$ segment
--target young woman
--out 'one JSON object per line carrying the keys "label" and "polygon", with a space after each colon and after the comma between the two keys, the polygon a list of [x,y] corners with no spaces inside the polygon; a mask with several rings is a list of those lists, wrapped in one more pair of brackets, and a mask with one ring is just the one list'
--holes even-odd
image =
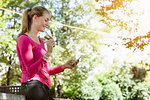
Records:
{"label": "young woman", "polygon": [[53,48],[55,45],[54,39],[49,36],[45,36],[46,39],[48,39],[47,46],[47,52],[46,49],[45,49],[43,40],[37,36],[38,34],[38,32],[44,32],[46,27],[49,25],[50,15],[49,11],[45,8],[41,6],[36,6],[36,7],[28,9],[25,10],[22,17],[22,28],[21,32],[18,37],[17,46],[16,44],[16,49],[20,64],[20,67],[22,71],[21,84],[22,82],[22,92],[25,96],[26,100],[54,100],[50,95],[49,91],[50,85],[50,80],[49,76],[52,75],[62,72],[67,68],[71,69],[76,66],[78,62],[77,62],[74,64],[72,64],[74,60],[70,60],[65,63],[65,64],[55,67],[49,67],[48,65],[48,61],[53,49]]}

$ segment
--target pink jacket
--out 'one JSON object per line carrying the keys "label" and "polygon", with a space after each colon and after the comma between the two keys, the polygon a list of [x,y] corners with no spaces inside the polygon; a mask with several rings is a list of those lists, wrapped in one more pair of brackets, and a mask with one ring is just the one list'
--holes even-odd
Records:
{"label": "pink jacket", "polygon": [[20,66],[22,73],[21,82],[24,83],[22,82],[27,82],[31,80],[36,80],[40,81],[44,84],[46,84],[50,89],[50,75],[53,75],[59,73],[63,71],[61,68],[62,65],[55,67],[49,67],[47,62],[46,61],[42,59],[43,55],[47,54],[45,49],[43,40],[39,38],[40,42],[40,44],[39,44],[35,42],[29,37],[25,35],[21,35],[18,39],[16,47],[16,49],[20,64]]}

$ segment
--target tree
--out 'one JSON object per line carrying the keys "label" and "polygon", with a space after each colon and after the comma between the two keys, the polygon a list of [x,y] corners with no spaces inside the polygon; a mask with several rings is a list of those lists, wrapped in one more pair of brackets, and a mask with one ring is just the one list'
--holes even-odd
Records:
{"label": "tree", "polygon": [[[95,59],[96,58],[91,58],[94,53],[96,53],[97,48],[98,48],[95,40],[96,36],[96,34],[88,32],[86,32],[62,26],[56,26],[55,24],[51,24],[50,27],[51,34],[56,40],[56,44],[62,48],[63,49],[64,49],[60,57],[57,57],[58,53],[57,54],[57,55],[53,56],[54,62],[53,61],[54,66],[60,64],[60,60],[64,62],[68,59],[72,58],[76,59],[78,58],[80,54],[84,54],[87,57],[84,57],[82,63],[84,63],[84,64],[77,66],[80,67],[73,70],[68,70],[63,73],[63,75],[66,77],[59,76],[62,74],[56,75],[53,77],[55,85],[54,83],[55,88],[56,87],[60,85],[63,85],[62,89],[63,88],[65,88],[64,93],[64,97],[67,97],[67,95],[70,95],[70,98],[75,98],[79,93],[78,89],[80,88],[80,84],[83,82],[81,81],[87,78],[86,73],[94,67],[95,66],[93,63]],[[59,0],[59,1],[51,3],[51,7],[49,7],[54,9],[50,9],[51,11],[51,20],[54,21],[56,20],[57,21],[61,23],[69,25],[74,26],[82,27],[83,28],[88,26],[88,22],[82,23],[77,22],[80,20],[89,13],[90,13],[91,10],[89,8],[89,12],[86,7],[86,11],[83,5],[85,2],[83,4],[77,1],[63,0]],[[87,52],[88,49],[92,51],[91,52]],[[92,67],[87,67],[87,66],[91,66]],[[60,77],[61,77],[61,79],[57,78]],[[56,91],[55,89],[55,93],[57,93]],[[56,96],[58,95],[60,94],[56,94]],[[61,57],[62,59],[59,58]],[[88,55],[89,53],[89,57]]]}
{"label": "tree", "polygon": [[[55,76],[51,77],[54,81],[55,93],[55,97],[77,98],[80,93],[79,89],[82,82],[84,80],[88,77],[87,72],[88,74],[88,71],[95,67],[100,61],[98,50],[100,44],[97,41],[97,34],[89,32],[77,30],[78,29],[72,29],[67,27],[61,26],[56,25],[51,23],[46,32],[42,34],[38,34],[42,37],[42,35],[51,32],[51,36],[56,40],[56,46],[53,53],[52,58],[50,65],[55,66],[59,65],[64,63],[71,58],[77,59],[81,54],[85,54],[81,62],[78,66],[78,67],[72,70],[66,70],[65,72]],[[1,7],[21,13],[28,7],[32,7],[38,5],[42,5],[44,6],[51,11],[51,20],[53,21],[57,21],[64,24],[80,27],[84,28],[88,28],[88,26],[89,22],[78,22],[80,21],[85,17],[93,10],[92,7],[93,6],[90,0],[89,1],[85,1],[79,2],[81,1],[61,0],[57,0],[53,1],[47,0],[35,0],[29,1],[31,0],[27,0],[21,1],[23,0],[14,1],[16,0],[13,0],[9,1],[5,1]],[[10,53],[8,53],[12,50],[13,60],[11,66],[13,65],[15,67],[11,67],[10,76],[10,84],[13,84],[14,82],[18,82],[18,76],[20,80],[21,75],[20,73],[19,64],[15,49],[16,42],[18,33],[20,32],[21,19],[21,15],[15,14],[17,13],[11,13],[3,10],[2,9],[0,13],[1,15],[1,19],[0,19],[2,27],[0,27],[2,33],[1,35],[5,37],[1,42],[0,44],[4,44],[4,46],[9,43],[10,40],[7,37],[7,36],[11,38],[13,42],[14,43],[10,44],[6,50],[6,48],[1,45],[0,45],[3,50],[5,53],[1,55],[3,55],[7,58],[9,58]],[[2,62],[8,64],[10,67],[9,59],[6,59],[5,62],[1,60]],[[4,81],[1,83],[6,83],[6,74],[8,73],[5,73],[3,79]],[[14,79],[13,75],[16,74],[12,72],[16,72],[17,79]],[[62,90],[62,94],[58,91],[57,90]],[[9,52],[5,52],[8,50],[7,49],[12,49],[7,51],[9,51]],[[10,48],[9,48],[10,46],[14,46]],[[64,75],[65,77],[61,76]],[[85,3],[86,7],[84,5]],[[9,21],[9,23],[6,22]]]}
{"label": "tree", "polygon": [[[20,81],[21,75],[19,70],[18,72],[19,67],[19,63],[17,59],[16,51],[15,46],[16,46],[17,34],[20,30],[21,21],[20,23],[21,16],[20,15],[16,13],[12,13],[4,10],[1,10],[0,15],[1,16],[0,23],[0,33],[1,31],[0,37],[1,35],[0,46],[1,49],[0,54],[0,61],[1,63],[5,63],[6,65],[5,67],[8,69],[6,73],[2,75],[3,77],[1,84],[5,84],[10,85],[15,83],[19,83]],[[28,7],[34,6],[36,4],[40,2],[38,0],[38,2],[34,0],[35,1],[30,2],[30,1],[25,2],[27,1],[17,0],[18,1],[13,0],[9,1],[5,0],[0,0],[1,6],[0,4],[0,8],[3,8],[20,13],[21,13],[23,9],[25,9],[28,4]]]}
{"label": "tree", "polygon": [[144,48],[144,46],[148,46],[149,36],[149,20],[148,16],[149,10],[148,11],[149,5],[148,7],[149,1],[147,0],[105,0],[107,1],[101,0],[95,0],[99,6],[99,8],[95,9],[97,14],[101,16],[99,20],[106,24],[111,28],[118,27],[114,29],[117,30],[118,30],[122,36],[121,38],[123,39],[125,43],[123,44],[128,48],[134,48],[134,50],[139,50],[137,49],[143,50]]}

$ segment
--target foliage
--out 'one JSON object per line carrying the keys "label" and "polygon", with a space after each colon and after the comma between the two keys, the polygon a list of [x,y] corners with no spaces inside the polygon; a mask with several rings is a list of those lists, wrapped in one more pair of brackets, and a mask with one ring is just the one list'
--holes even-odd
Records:
{"label": "foliage", "polygon": [[[149,83],[140,79],[133,79],[133,75],[134,77],[132,70],[132,66],[130,65],[124,65],[126,66],[118,67],[113,67],[110,71],[104,72],[102,72],[95,77],[95,79],[91,80],[90,79],[87,83],[87,85],[83,85],[83,90],[81,90],[83,94],[84,99],[87,100],[89,98],[93,100],[136,100],[148,100],[150,95],[149,92]],[[99,81],[98,82],[98,84],[95,84],[95,80]],[[94,84],[89,84],[88,82],[93,82]]]}
{"label": "foliage", "polygon": [[[9,84],[12,85],[16,85],[20,83],[21,77],[21,72],[19,68],[20,68],[19,65],[13,64],[11,66],[10,74],[9,78],[10,78]],[[1,77],[2,79],[1,84],[6,84],[7,82],[7,78],[5,74],[4,73]],[[8,69],[8,66],[7,67]],[[3,70],[4,70],[4,69],[3,68]],[[8,85],[8,84],[7,83],[7,85]]]}
{"label": "foliage", "polygon": [[148,16],[149,12],[149,5],[148,7],[149,1],[147,0],[104,0],[95,0],[97,3],[99,7],[95,9],[96,13],[100,16],[99,18],[100,22],[102,22],[113,29],[117,32],[120,32],[121,36],[125,43],[123,44],[127,47],[126,48],[134,49],[134,51],[137,50],[144,50],[144,47],[149,46],[149,24],[146,24],[150,21]]}
{"label": "foliage", "polygon": [[[126,48],[131,48],[129,49],[134,48],[134,51],[139,49],[143,51],[144,51],[144,47],[149,45],[150,39],[149,40],[150,36],[150,32],[146,33],[148,34],[142,36],[138,36],[134,38],[123,38],[124,42],[125,40],[124,46],[125,44]],[[126,43],[126,41],[127,41],[127,42]]]}
{"label": "foliage", "polygon": [[[60,84],[62,87],[63,93],[61,97],[68,98],[75,100],[112,100],[136,100],[134,99],[143,100],[149,100],[150,95],[149,92],[150,91],[149,84],[145,80],[144,74],[135,75],[139,72],[141,72],[141,70],[135,73],[133,71],[133,65],[127,65],[119,67],[118,66],[114,67],[109,71],[100,73],[91,80],[87,80],[88,77],[91,76],[88,72],[97,67],[101,63],[100,50],[101,43],[99,42],[100,38],[97,33],[82,31],[75,29],[63,26],[56,25],[55,23],[50,23],[50,25],[45,33],[39,35],[47,34],[51,35],[55,39],[56,43],[51,59],[50,66],[57,66],[64,63],[71,58],[76,59],[81,55],[83,56],[80,62],[77,67],[71,70],[66,70],[62,73],[51,77],[52,82],[53,82],[51,90],[50,90],[53,96],[58,96],[54,93],[56,93]],[[89,28],[89,21],[93,18],[97,16],[90,12],[94,12],[92,0],[86,0],[82,1],[74,0],[28,0],[4,0],[4,2],[0,0],[0,7],[12,10],[21,13],[28,7],[32,7],[38,5],[42,5],[51,11],[51,21],[57,21],[64,24],[85,28]],[[7,68],[11,67],[10,76],[10,84],[14,84],[15,82],[20,83],[21,72],[19,66],[19,64],[16,53],[15,48],[17,38],[17,34],[20,32],[21,20],[21,16],[17,14],[11,13],[0,9],[0,33],[1,40],[0,41],[0,62],[5,63]],[[131,33],[138,30],[139,23],[132,18],[127,21],[123,19],[125,19],[131,15],[137,15],[137,13],[133,13],[132,7],[130,8],[130,3],[134,0],[108,0],[112,3],[107,5],[106,2],[102,2],[105,0],[95,0],[102,5],[100,9],[96,9],[97,14],[100,15],[100,20],[111,28],[114,27],[120,27],[117,29],[124,29]],[[128,38],[122,38],[126,43],[124,44],[127,48],[136,47],[142,50],[144,46],[149,44],[149,40],[145,42],[141,39],[149,39],[148,33],[146,36],[139,36],[134,39]],[[125,13],[124,18],[118,17],[111,17],[112,13],[115,15],[116,10]],[[7,83],[6,75],[7,77],[7,71],[2,77],[2,83]],[[84,22],[82,18],[90,18]],[[126,5],[128,9],[129,7],[129,12],[126,12]],[[89,17],[87,16],[91,14],[94,16]],[[139,41],[143,41],[140,45]],[[135,27],[131,26],[133,23]],[[144,68],[142,71],[146,72]],[[129,42],[125,41],[129,40]],[[141,76],[143,77],[136,77]]]}
{"label": "foliage", "polygon": [[81,93],[80,95],[81,99],[82,100],[82,99],[85,100],[98,100],[100,95],[101,95],[102,89],[103,89],[101,84],[99,84],[98,80],[94,78],[93,80],[83,82],[80,89]]}
{"label": "foliage", "polygon": [[[0,50],[0,63],[5,63],[4,66],[6,67],[2,67],[2,70],[6,69],[8,71],[9,70],[10,70],[10,74],[9,75],[7,71],[6,73],[7,74],[3,74],[1,78],[3,78],[1,84],[15,84],[19,82],[20,82],[21,74],[19,69],[18,71],[19,67],[19,63],[18,65],[16,56],[15,52],[16,53],[15,47],[16,49],[15,45],[16,47],[16,41],[12,35],[9,30],[8,31],[7,29],[8,33],[5,32],[4,34],[0,34],[1,38],[0,43],[1,52]],[[9,80],[10,79],[12,80]]]}
{"label": "foliage", "polygon": [[54,97],[55,97],[55,89],[54,84],[51,84],[51,87],[49,91],[51,96]]}
{"label": "foliage", "polygon": [[[51,62],[48,64],[51,66],[56,66],[60,65],[64,63],[71,58],[76,59],[81,55],[84,54],[85,56],[81,59],[82,63],[79,64],[77,68],[75,68],[72,70],[67,70],[63,73],[51,77],[53,82],[54,82],[54,88],[52,89],[55,94],[57,89],[57,85],[62,85],[64,90],[63,97],[75,99],[76,97],[77,99],[80,92],[79,88],[81,88],[80,85],[87,77],[86,75],[88,71],[89,71],[96,66],[96,65],[99,61],[99,59],[94,59],[99,57],[98,56],[97,49],[99,45],[96,40],[96,34],[77,30],[78,29],[74,29],[62,26],[59,26],[53,23],[50,23],[50,26],[45,30],[47,30],[45,33],[39,34],[41,36],[47,34],[51,35],[55,40],[56,42],[56,46],[55,46],[53,54],[51,58]],[[87,16],[91,11],[93,6],[91,2],[89,1],[91,0],[79,2],[81,1],[61,0],[53,0],[55,1],[47,0],[16,0],[10,0],[12,1],[5,0],[2,4],[1,0],[2,5],[0,5],[0,7],[5,8],[9,10],[21,13],[27,8],[31,8],[37,5],[41,5],[46,7],[47,9],[51,11],[51,20],[53,21],[57,21],[64,24],[81,27],[83,28],[88,27],[88,21],[86,22],[79,22],[79,20],[82,20],[84,16]],[[16,53],[15,49],[17,38],[18,33],[19,35],[21,24],[21,15],[2,10],[0,10],[0,13],[1,17],[0,22],[2,22],[0,25],[1,33],[3,39],[0,44],[1,45],[6,46],[1,48],[2,56],[9,58],[9,54],[13,54],[13,63],[9,63],[10,59],[1,60],[0,61],[7,64],[9,66],[11,66],[10,76],[10,84],[13,84],[15,82],[21,83],[19,81],[21,76],[21,72],[19,68],[19,64]],[[6,83],[7,79],[6,78],[8,70],[2,77],[2,83]],[[97,54],[97,56],[96,57],[93,55]],[[14,75],[18,77],[14,78]],[[85,5],[82,4],[87,4],[85,8]],[[4,48],[7,46],[9,48]],[[44,38],[42,38],[45,42]],[[6,52],[8,49],[8,53]],[[0,59],[2,59],[2,57],[0,57]],[[11,38],[6,38],[9,37]],[[54,92],[53,89],[55,90]]]}
{"label": "foliage", "polygon": [[[50,24],[50,26],[49,28],[51,32],[51,36],[56,40],[56,44],[65,50],[59,52],[53,57],[55,62],[54,65],[55,66],[60,64],[59,61],[63,62],[61,64],[65,62],[69,59],[71,58],[76,59],[80,56],[83,55],[87,57],[82,57],[81,62],[83,63],[78,64],[77,68],[75,68],[71,70],[66,70],[64,73],[57,75],[55,81],[56,79],[57,83],[63,85],[64,92],[63,93],[64,97],[68,97],[73,99],[77,98],[79,93],[81,92],[79,90],[81,82],[87,78],[86,75],[88,71],[92,69],[96,65],[93,63],[95,59],[91,57],[96,53],[97,48],[96,39],[95,35],[92,33],[77,30],[62,26],[57,26],[54,24]],[[57,2],[55,2],[51,3],[50,9],[51,11],[52,17],[51,15],[51,20],[55,21],[59,21],[60,23],[64,23],[68,25],[81,27],[83,28],[87,26],[88,26],[87,22],[81,23],[77,22],[80,20],[89,13],[90,13],[90,8],[88,12],[84,7],[83,4],[78,1],[61,0],[57,0]],[[56,57],[58,53],[61,53],[61,56]],[[94,53],[92,52],[93,50],[94,52]],[[72,4],[73,6],[70,5]],[[60,78],[62,79],[57,79]],[[57,7],[56,5],[57,3]]]}
{"label": "foliage", "polygon": [[[8,84],[6,85],[16,84],[20,83],[21,73],[19,66],[19,64],[16,52],[16,44],[17,38],[16,34],[17,35],[19,31],[20,33],[21,20],[20,22],[21,16],[19,14],[8,12],[10,11],[1,10],[0,13],[0,32],[1,32],[0,37],[1,37],[0,44],[0,50],[1,48],[0,55],[0,63],[4,63],[5,67],[2,67],[2,70],[6,69],[6,72],[1,76],[2,80],[1,84]],[[38,2],[34,0],[31,2],[29,1],[17,0],[18,1],[14,0],[9,1],[7,0],[0,0],[1,6],[0,4],[0,8],[4,8],[15,12],[21,13],[23,10],[23,9],[27,7],[27,3],[28,5],[28,7],[30,7],[38,3],[39,1]]]}
{"label": "foliage", "polygon": [[[132,20],[134,20],[127,17],[125,17],[129,19],[125,20],[124,21],[124,17],[122,17],[119,15],[118,14],[120,11],[121,13],[120,12],[121,16],[123,14],[125,16],[130,16],[132,13],[133,9],[131,7],[129,11],[129,13],[127,9],[129,4],[134,0],[107,0],[105,1],[101,0],[97,0],[95,1],[99,3],[99,7],[96,9],[96,13],[101,16],[102,16],[101,19],[102,17],[101,21],[111,27],[121,26],[119,27],[124,28],[127,30],[131,28],[128,24],[131,24],[127,21]],[[110,15],[114,15],[117,14],[116,16],[112,16]]]}
{"label": "foliage", "polygon": [[111,100],[122,100],[122,94],[120,89],[118,85],[114,83],[112,83],[105,85],[103,88],[102,93],[101,91],[102,95],[101,93],[102,97],[99,99],[101,99],[104,100],[102,99],[106,100],[104,99]]}
{"label": "foliage", "polygon": [[80,99],[80,96],[79,96],[81,93],[82,92],[78,89],[81,88],[80,86],[76,87],[76,85],[72,87],[70,87],[64,88],[63,94],[63,98],[70,98],[72,100]]}
{"label": "foliage", "polygon": [[138,99],[139,100],[149,100],[150,98],[150,94],[149,90],[150,92],[150,87],[149,83],[144,82],[142,83],[138,83],[137,86],[135,86],[133,90],[134,90],[133,94],[134,92],[134,98]]}

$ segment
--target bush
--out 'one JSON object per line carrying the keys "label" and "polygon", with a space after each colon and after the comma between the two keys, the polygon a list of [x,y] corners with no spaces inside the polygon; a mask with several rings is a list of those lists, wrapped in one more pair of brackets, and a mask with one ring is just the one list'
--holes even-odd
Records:
{"label": "bush", "polygon": [[132,71],[132,66],[128,65],[125,66],[119,67],[113,67],[110,71],[106,72],[102,72],[96,76],[95,77],[94,79],[89,81],[85,86],[84,84],[81,90],[83,95],[84,100],[150,100],[150,86],[148,82],[144,82],[144,77],[135,79],[134,74]]}
{"label": "bush", "polygon": [[68,98],[72,100],[81,100],[81,95],[80,97],[81,92],[82,91],[80,91],[78,86],[74,86],[72,87],[64,88],[63,91],[63,98]]}
{"label": "bush", "polygon": [[97,80],[93,79],[94,80],[88,81],[83,83],[82,85],[81,92],[82,90],[81,98],[84,100],[98,100],[100,95],[102,94],[100,94],[102,90],[103,89],[101,84],[99,84]]}
{"label": "bush", "polygon": [[137,100],[150,100],[150,83],[149,83],[143,82],[145,83],[141,83],[135,84],[137,85],[133,87],[134,89],[133,90],[135,91],[131,92],[135,94],[133,94],[134,96],[134,100],[136,99]]}
{"label": "bush", "polygon": [[103,99],[108,100],[123,100],[122,92],[121,91],[119,87],[116,83],[113,83],[109,84],[105,85],[104,84],[103,89],[101,93],[101,97],[98,98],[103,100],[105,100]]}

